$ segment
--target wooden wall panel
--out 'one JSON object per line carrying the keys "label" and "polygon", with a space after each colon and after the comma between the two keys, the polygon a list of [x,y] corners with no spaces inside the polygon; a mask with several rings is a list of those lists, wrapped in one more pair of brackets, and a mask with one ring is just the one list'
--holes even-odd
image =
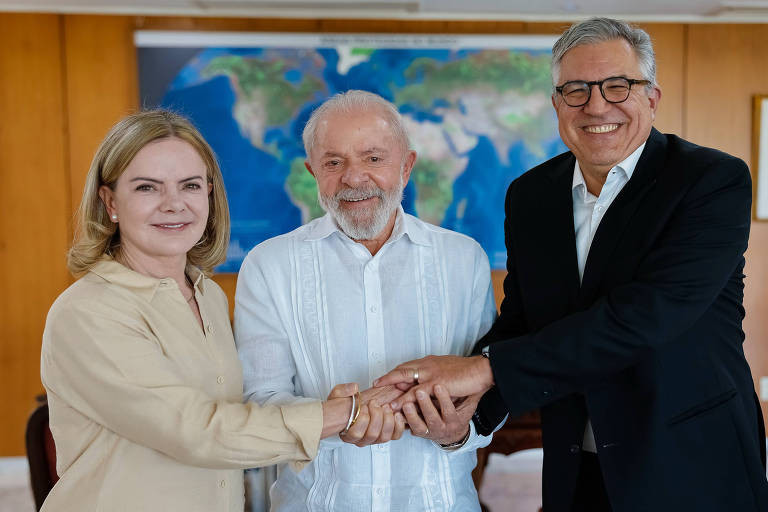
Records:
{"label": "wooden wall panel", "polygon": [[683,113],[685,54],[685,46],[686,26],[679,24],[647,24],[642,26],[651,36],[656,51],[657,73],[657,80],[662,90],[662,96],[654,124],[657,129],[665,133],[674,133],[684,137]]}
{"label": "wooden wall panel", "polygon": [[35,396],[42,392],[39,376],[41,338],[47,310],[55,298],[68,284],[68,276],[63,263],[69,240],[67,219],[70,213],[68,171],[65,161],[65,141],[63,108],[60,19],[54,15],[0,14],[0,166],[0,268],[4,269],[0,283],[0,386],[3,408],[0,430],[0,456],[24,455],[23,436],[27,418],[35,406]]}
{"label": "wooden wall panel", "polygon": [[70,136],[69,161],[71,172],[72,203],[74,210],[79,206],[85,179],[93,154],[109,128],[122,117],[139,108],[138,79],[136,53],[133,43],[133,19],[125,17],[72,15],[63,17],[64,35],[64,61],[66,73],[67,123]]}
{"label": "wooden wall panel", "polygon": [[[743,159],[754,169],[751,161],[752,97],[756,94],[768,94],[768,72],[765,50],[768,45],[768,25],[690,25],[688,41],[685,105],[685,121],[687,136],[693,142],[721,149]],[[746,337],[744,348],[756,381],[761,376],[768,376],[768,265],[768,223],[753,221],[747,254],[745,300],[747,315],[744,322]],[[764,416],[768,417],[768,405],[763,401]]]}

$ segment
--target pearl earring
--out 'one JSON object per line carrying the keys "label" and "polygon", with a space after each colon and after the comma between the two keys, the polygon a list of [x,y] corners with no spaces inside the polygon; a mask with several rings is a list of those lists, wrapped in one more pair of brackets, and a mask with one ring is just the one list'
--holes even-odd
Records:
{"label": "pearl earring", "polygon": [[113,222],[117,222],[118,216],[116,214],[112,214],[111,218]]}

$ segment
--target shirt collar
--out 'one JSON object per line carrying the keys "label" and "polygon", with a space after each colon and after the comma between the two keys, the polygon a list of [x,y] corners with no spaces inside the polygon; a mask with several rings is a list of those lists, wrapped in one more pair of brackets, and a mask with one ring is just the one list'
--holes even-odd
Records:
{"label": "shirt collar", "polygon": [[432,246],[432,239],[429,233],[428,225],[423,222],[419,222],[412,216],[405,213],[401,206],[398,209],[398,215],[394,229],[390,240],[394,241],[403,236],[407,236],[412,243],[419,245],[428,246]]}
{"label": "shirt collar", "polygon": [[[418,245],[431,245],[430,238],[425,227],[420,223],[416,222],[414,218],[404,212],[402,206],[397,206],[395,223],[392,233],[386,243],[393,243],[405,235],[407,235],[410,241]],[[340,230],[333,218],[330,214],[327,213],[311,226],[305,240],[310,241],[318,240],[329,237],[335,233],[342,237],[350,238]]]}
{"label": "shirt collar", "polygon": [[[149,301],[151,301],[159,288],[178,288],[176,281],[171,278],[154,278],[137,272],[116,261],[111,256],[104,254],[101,259],[89,270],[106,281],[120,286],[127,289]],[[204,295],[205,291],[205,277],[202,271],[196,267],[188,264],[185,272],[192,282],[194,288]]]}
{"label": "shirt collar", "polygon": [[[628,182],[631,179],[637,163],[642,153],[646,143],[644,142],[625,159],[612,168],[611,171],[616,169],[624,173]],[[578,160],[575,161],[572,185],[572,190],[576,193],[580,194],[582,200],[586,200],[587,192],[587,188],[580,167]]]}

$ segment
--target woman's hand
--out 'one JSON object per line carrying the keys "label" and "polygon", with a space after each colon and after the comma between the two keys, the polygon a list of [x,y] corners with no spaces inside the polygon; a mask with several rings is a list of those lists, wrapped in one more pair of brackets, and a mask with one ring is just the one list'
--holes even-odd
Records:
{"label": "woman's hand", "polygon": [[402,436],[405,426],[405,419],[400,412],[394,413],[388,404],[380,406],[372,402],[368,404],[363,404],[358,419],[347,432],[339,436],[343,441],[361,447],[373,444],[379,444],[398,439]]}
{"label": "woman's hand", "polygon": [[352,409],[352,396],[359,390],[356,383],[336,385],[329,395],[327,400],[323,405],[323,414],[324,418],[322,438],[338,433],[343,441],[362,447],[372,444],[377,444],[399,439],[402,435],[405,427],[405,419],[401,412],[394,413],[387,403],[403,393],[392,386],[366,390],[361,393],[362,404],[357,419],[345,434],[340,433],[346,428]]}
{"label": "woman's hand", "polygon": [[372,387],[361,392],[361,397],[363,401],[363,404],[368,404],[372,402],[380,406],[386,404],[388,404],[397,398],[399,398],[404,392],[398,389],[393,385],[387,385],[389,386],[377,387]]}

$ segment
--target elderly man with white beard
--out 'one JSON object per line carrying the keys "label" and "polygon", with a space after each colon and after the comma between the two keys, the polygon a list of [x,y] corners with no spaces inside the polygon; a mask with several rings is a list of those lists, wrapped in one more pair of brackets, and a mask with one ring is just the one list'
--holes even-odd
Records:
{"label": "elderly man with white beard", "polygon": [[[264,404],[282,404],[326,397],[336,382],[354,382],[367,389],[374,379],[399,363],[430,354],[468,354],[476,340],[487,332],[496,315],[487,256],[473,239],[423,222],[404,212],[399,202],[416,160],[398,110],[381,97],[361,90],[335,95],[314,111],[303,132],[307,169],[317,180],[319,202],[327,214],[297,229],[259,244],[246,257],[238,278],[235,311],[235,335],[244,374],[245,398]],[[471,473],[476,463],[475,449],[487,445],[491,438],[477,435],[470,420],[479,395],[454,404],[445,390],[437,389],[435,403],[425,395],[396,415],[363,391],[371,422],[406,421],[408,428],[400,439],[376,446],[367,436],[351,444],[344,434],[321,441],[316,459],[300,472],[284,466],[271,490],[272,511],[480,511]],[[395,427],[383,423],[382,437]]]}

